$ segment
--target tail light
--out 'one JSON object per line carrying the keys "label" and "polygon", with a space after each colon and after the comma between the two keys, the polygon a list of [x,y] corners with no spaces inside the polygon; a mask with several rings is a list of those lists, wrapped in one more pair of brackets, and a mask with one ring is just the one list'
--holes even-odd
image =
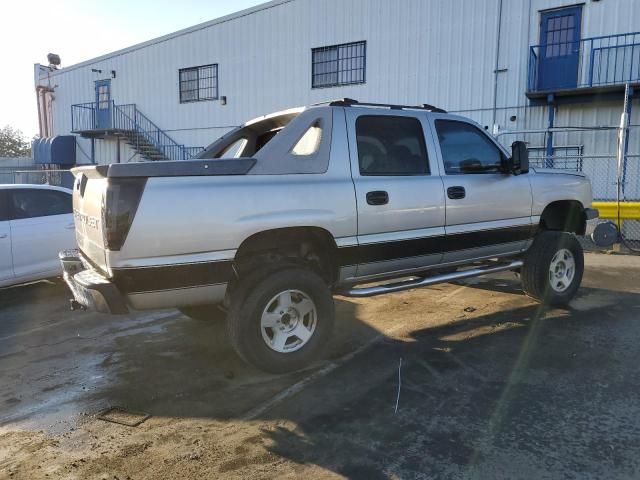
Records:
{"label": "tail light", "polygon": [[146,178],[119,178],[117,179],[110,179],[104,195],[104,202],[102,210],[103,229],[105,248],[112,250],[120,250],[129,232],[139,204],[146,182]]}

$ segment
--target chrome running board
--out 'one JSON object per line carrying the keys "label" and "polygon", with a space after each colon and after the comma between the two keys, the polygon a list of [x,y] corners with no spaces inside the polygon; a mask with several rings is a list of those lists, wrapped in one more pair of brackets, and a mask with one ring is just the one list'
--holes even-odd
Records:
{"label": "chrome running board", "polygon": [[367,297],[423,287],[446,282],[485,275],[505,271],[519,269],[523,264],[523,260],[515,260],[508,263],[502,263],[496,266],[487,266],[470,269],[411,280],[368,287],[357,287],[335,292],[341,295],[352,297]]}

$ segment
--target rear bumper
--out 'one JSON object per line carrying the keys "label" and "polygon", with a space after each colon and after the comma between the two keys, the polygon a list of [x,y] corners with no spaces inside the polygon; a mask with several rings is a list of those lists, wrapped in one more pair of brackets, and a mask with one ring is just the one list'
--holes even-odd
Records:
{"label": "rear bumper", "polygon": [[67,250],[59,253],[59,257],[63,270],[63,277],[73,294],[75,301],[84,307],[104,313],[115,314],[125,314],[129,312],[125,298],[115,285],[106,278],[94,270],[86,268],[77,250]]}

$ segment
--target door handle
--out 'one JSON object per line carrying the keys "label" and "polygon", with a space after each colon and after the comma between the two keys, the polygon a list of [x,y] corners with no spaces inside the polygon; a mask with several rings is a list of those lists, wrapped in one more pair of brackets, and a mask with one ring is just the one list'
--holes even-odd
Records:
{"label": "door handle", "polygon": [[73,223],[71,224],[69,224],[65,226],[65,229],[69,229],[70,230],[75,229],[75,224]]}
{"label": "door handle", "polygon": [[466,194],[466,189],[462,186],[453,186],[447,188],[447,195],[449,199],[461,199],[465,198]]}
{"label": "door handle", "polygon": [[389,194],[385,191],[373,191],[367,193],[366,196],[367,203],[370,205],[383,205],[388,204],[389,198]]}
{"label": "door handle", "polygon": [[4,239],[8,237],[8,234],[2,234],[1,236],[0,234],[0,239]]}

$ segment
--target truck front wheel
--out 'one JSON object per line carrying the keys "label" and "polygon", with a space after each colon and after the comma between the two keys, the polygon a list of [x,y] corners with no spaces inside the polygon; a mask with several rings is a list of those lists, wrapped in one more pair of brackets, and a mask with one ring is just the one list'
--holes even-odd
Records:
{"label": "truck front wheel", "polygon": [[575,295],[580,285],[584,269],[584,257],[582,247],[574,235],[565,232],[551,231],[544,231],[536,237],[532,245],[525,255],[524,264],[521,270],[523,289],[527,295],[546,304],[557,306],[567,305]]}
{"label": "truck front wheel", "polygon": [[227,322],[230,341],[239,355],[249,363],[262,370],[274,373],[285,373],[299,370],[306,367],[318,358],[330,337],[333,327],[335,313],[333,299],[329,288],[320,276],[310,270],[296,267],[289,267],[284,269],[250,275],[240,281],[232,296]]}

